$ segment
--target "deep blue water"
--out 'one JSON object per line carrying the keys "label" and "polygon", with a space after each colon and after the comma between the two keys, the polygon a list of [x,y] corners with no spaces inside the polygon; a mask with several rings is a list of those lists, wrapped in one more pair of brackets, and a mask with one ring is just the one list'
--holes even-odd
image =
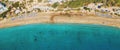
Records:
{"label": "deep blue water", "polygon": [[1,28],[0,31],[0,50],[120,50],[120,28],[105,26],[100,25],[84,24],[29,24],[31,25],[26,25],[13,27],[7,28]]}

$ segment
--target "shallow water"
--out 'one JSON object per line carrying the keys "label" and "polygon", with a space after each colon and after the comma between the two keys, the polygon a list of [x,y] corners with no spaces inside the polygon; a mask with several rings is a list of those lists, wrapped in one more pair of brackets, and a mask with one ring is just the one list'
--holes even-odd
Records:
{"label": "shallow water", "polygon": [[4,28],[0,29],[0,50],[120,50],[120,29],[118,28],[106,26],[97,25],[87,24],[29,24],[31,25],[16,26],[18,27]]}

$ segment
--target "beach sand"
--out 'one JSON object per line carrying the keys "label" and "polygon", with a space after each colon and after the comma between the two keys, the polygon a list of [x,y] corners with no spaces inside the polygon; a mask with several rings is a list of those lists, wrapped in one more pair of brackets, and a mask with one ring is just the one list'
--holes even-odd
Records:
{"label": "beach sand", "polygon": [[37,23],[73,23],[88,24],[97,24],[111,26],[120,27],[120,19],[118,18],[108,18],[95,16],[87,15],[83,16],[79,15],[69,15],[71,16],[67,15],[63,15],[59,14],[61,15],[55,15],[60,13],[39,13],[35,16],[22,18],[19,18],[14,20],[8,19],[1,21],[0,22],[0,28],[10,27],[14,26],[23,25]]}

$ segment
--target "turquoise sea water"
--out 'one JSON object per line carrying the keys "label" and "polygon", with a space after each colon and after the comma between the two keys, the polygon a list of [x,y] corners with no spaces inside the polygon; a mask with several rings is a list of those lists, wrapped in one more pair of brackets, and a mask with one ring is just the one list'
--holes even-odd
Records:
{"label": "turquoise sea water", "polygon": [[87,24],[29,24],[31,25],[26,25],[13,27],[7,28],[1,28],[0,31],[0,50],[120,50],[120,29],[118,28],[106,26],[97,25]]}

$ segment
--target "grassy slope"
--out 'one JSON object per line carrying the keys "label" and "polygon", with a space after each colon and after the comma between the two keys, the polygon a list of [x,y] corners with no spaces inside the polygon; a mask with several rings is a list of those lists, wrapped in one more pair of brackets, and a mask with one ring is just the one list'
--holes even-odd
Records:
{"label": "grassy slope", "polygon": [[75,1],[66,2],[61,6],[64,7],[68,7],[66,6],[73,8],[74,8],[86,5],[90,3],[94,3],[92,2],[96,3],[100,2],[98,3],[105,3],[106,6],[120,6],[120,0],[73,0]]}

